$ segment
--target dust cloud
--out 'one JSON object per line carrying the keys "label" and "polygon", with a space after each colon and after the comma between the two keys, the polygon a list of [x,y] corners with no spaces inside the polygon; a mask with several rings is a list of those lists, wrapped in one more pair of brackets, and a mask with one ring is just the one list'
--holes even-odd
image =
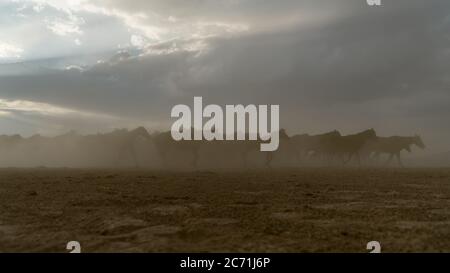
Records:
{"label": "dust cloud", "polygon": [[[426,148],[415,141],[415,137],[393,138],[395,139],[378,137],[375,132],[366,136],[364,132],[344,137],[337,131],[316,135],[301,134],[286,135],[281,139],[279,149],[275,152],[259,152],[259,141],[183,141],[177,142],[172,139],[169,132],[154,132],[150,134],[145,128],[140,127],[133,130],[121,129],[106,133],[82,135],[73,131],[59,136],[49,137],[38,135],[23,137],[19,135],[0,136],[0,167],[32,168],[36,167],[59,168],[137,168],[187,170],[210,169],[276,168],[280,167],[343,166],[385,166],[437,167],[450,166],[450,153],[444,153],[422,157],[404,157]],[[398,151],[400,158],[395,157]],[[416,136],[417,140],[422,140]]]}

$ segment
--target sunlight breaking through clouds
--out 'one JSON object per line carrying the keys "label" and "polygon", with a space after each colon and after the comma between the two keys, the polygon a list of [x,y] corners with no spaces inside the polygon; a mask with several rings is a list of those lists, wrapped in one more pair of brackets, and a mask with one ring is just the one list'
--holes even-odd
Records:
{"label": "sunlight breaking through clouds", "polygon": [[5,111],[1,111],[0,109],[0,117],[2,117],[10,115],[10,112]]}
{"label": "sunlight breaking through clouds", "polygon": [[98,114],[89,112],[76,110],[57,106],[51,104],[26,100],[10,100],[0,99],[0,111],[4,113],[25,112],[34,113],[42,115],[56,116],[71,115],[85,116],[98,117],[109,117],[106,115]]}
{"label": "sunlight breaking through clouds", "polygon": [[23,49],[17,46],[7,43],[0,42],[0,60],[3,59],[17,59],[21,58],[21,54],[25,51]]}
{"label": "sunlight breaking through clouds", "polygon": [[[169,11],[146,8],[142,10],[124,9],[121,4],[111,5],[107,1],[69,0],[64,1],[44,0],[8,0],[15,5],[15,15],[25,20],[37,20],[35,26],[27,24],[27,28],[37,28],[41,23],[52,33],[63,38],[69,36],[71,43],[75,46],[74,50],[79,51],[89,46],[98,45],[98,41],[92,40],[99,34],[95,32],[101,31],[100,27],[105,28],[103,32],[114,27],[113,22],[115,21],[123,26],[122,30],[115,28],[115,36],[128,36],[127,40],[122,40],[118,43],[110,43],[108,47],[106,44],[96,50],[111,51],[118,45],[125,45],[138,49],[176,39],[204,39],[217,36],[227,36],[246,32],[250,30],[250,25],[236,20],[222,20],[206,17],[193,18],[188,14],[183,17],[173,16]],[[50,45],[57,41],[47,40]],[[83,36],[83,44],[79,36]],[[34,32],[31,37],[35,36]]]}
{"label": "sunlight breaking through clouds", "polygon": [[36,133],[47,134],[60,134],[70,130],[76,130],[80,132],[97,132],[106,131],[120,127],[118,124],[125,125],[132,127],[141,126],[144,124],[154,126],[154,124],[144,121],[135,119],[131,120],[113,115],[58,106],[53,104],[38,102],[27,100],[12,100],[0,99],[0,132],[11,129],[12,124],[17,127],[14,131],[14,133],[20,132],[26,135]]}
{"label": "sunlight breaking through clouds", "polygon": [[75,34],[80,35],[84,33],[81,29],[81,25],[84,24],[84,20],[81,18],[77,17],[73,15],[69,15],[67,18],[61,19],[63,18],[47,19],[45,21],[46,26],[47,24],[47,28],[57,35],[64,36],[71,34]]}

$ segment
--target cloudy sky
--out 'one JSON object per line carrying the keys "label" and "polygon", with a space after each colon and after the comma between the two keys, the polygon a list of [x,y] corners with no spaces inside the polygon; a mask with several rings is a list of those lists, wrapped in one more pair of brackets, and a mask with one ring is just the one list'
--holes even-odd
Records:
{"label": "cloudy sky", "polygon": [[141,125],[162,130],[169,130],[171,106],[181,103],[191,104],[195,95],[203,96],[205,103],[228,104],[280,104],[281,124],[291,133],[318,133],[338,128],[345,134],[374,127],[380,135],[408,135],[421,134],[431,151],[450,150],[450,0],[382,0],[382,7],[369,7],[365,0],[105,0],[0,0],[0,134],[56,134],[73,129],[83,132],[94,132]]}

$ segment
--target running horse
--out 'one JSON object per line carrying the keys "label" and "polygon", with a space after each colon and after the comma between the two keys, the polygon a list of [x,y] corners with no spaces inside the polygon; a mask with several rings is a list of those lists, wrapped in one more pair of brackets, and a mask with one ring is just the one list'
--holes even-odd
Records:
{"label": "running horse", "polygon": [[365,148],[370,154],[374,153],[374,158],[378,161],[381,154],[388,154],[389,156],[388,160],[386,161],[386,165],[390,163],[395,155],[397,159],[398,164],[402,167],[404,166],[401,157],[401,151],[405,150],[406,151],[411,152],[411,146],[415,145],[421,149],[425,149],[425,145],[420,136],[416,134],[415,136],[409,137],[396,136],[388,137],[377,137],[371,140],[367,143]]}

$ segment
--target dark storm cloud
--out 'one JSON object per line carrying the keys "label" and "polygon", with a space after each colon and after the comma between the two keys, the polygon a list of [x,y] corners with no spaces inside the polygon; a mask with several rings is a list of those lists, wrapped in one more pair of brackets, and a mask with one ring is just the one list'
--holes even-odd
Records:
{"label": "dark storm cloud", "polygon": [[[409,134],[426,131],[431,139],[442,146],[448,145],[443,136],[448,136],[449,132],[441,128],[442,120],[449,122],[450,95],[448,91],[450,55],[450,1],[383,1],[384,6],[379,8],[368,7],[363,1],[195,1],[197,5],[176,1],[135,1],[131,3],[111,0],[101,2],[131,11],[150,11],[187,20],[194,18],[229,22],[234,20],[250,24],[250,31],[227,37],[176,39],[145,48],[136,54],[119,54],[104,62],[81,69],[59,70],[0,77],[0,96],[5,99],[22,99],[44,102],[85,111],[93,111],[123,117],[167,123],[171,106],[180,103],[191,103],[193,95],[202,95],[207,103],[259,103],[280,104],[282,113],[282,125],[295,131],[322,131],[341,127],[345,132],[377,126],[382,133]],[[306,22],[291,20],[291,16],[301,13],[314,15],[319,19]],[[198,44],[206,46],[199,53]],[[187,51],[191,44],[197,46]]]}

